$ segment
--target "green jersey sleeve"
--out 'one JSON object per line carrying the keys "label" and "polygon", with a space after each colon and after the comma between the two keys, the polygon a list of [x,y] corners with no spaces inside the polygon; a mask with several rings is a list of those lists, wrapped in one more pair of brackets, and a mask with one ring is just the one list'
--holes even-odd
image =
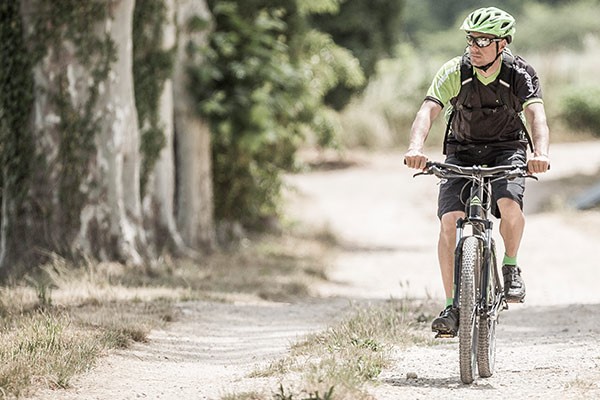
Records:
{"label": "green jersey sleeve", "polygon": [[460,88],[460,71],[461,57],[458,56],[445,63],[436,74],[428,90],[426,99],[430,99],[436,101],[443,107],[449,103],[450,99],[458,95]]}

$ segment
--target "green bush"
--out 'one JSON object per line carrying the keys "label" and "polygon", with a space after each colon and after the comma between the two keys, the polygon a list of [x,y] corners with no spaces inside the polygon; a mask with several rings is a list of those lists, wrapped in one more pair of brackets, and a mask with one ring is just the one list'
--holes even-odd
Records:
{"label": "green bush", "polygon": [[324,102],[324,96],[333,87],[341,83],[351,87],[362,85],[365,80],[357,59],[347,50],[335,44],[330,36],[309,28],[304,15],[314,9],[321,10],[319,2],[289,0],[274,2],[266,0],[241,0],[221,1],[209,0],[208,4],[214,17],[214,30],[210,33],[208,46],[203,51],[205,61],[200,67],[190,71],[192,82],[201,112],[211,123],[215,217],[220,222],[241,222],[245,227],[260,229],[265,221],[279,213],[279,203],[282,184],[281,173],[294,167],[296,150],[309,133],[316,135],[320,144],[331,144],[335,136],[336,121]]}
{"label": "green bush", "polygon": [[595,136],[600,137],[600,86],[573,88],[564,95],[561,102],[563,118],[570,128],[591,132]]}
{"label": "green bush", "polygon": [[517,15],[517,32],[515,38],[515,49],[522,51],[555,51],[563,49],[576,50],[582,50],[589,37],[600,35],[600,26],[597,22],[600,18],[600,4],[594,0],[581,0],[579,1],[570,1],[553,6],[545,5],[535,2],[526,2],[522,15]]}
{"label": "green bush", "polygon": [[[412,121],[426,94],[428,88],[435,73],[444,60],[433,56],[420,54],[410,45],[406,44],[398,47],[398,58],[380,61],[377,66],[377,73],[371,80],[361,97],[355,98],[341,114],[341,121],[344,133],[340,138],[340,142],[348,147],[387,148],[391,146],[399,146],[403,147],[407,144]],[[436,136],[444,136],[437,124],[432,130],[432,134],[427,143],[431,144],[437,141]]]}
{"label": "green bush", "polygon": [[[496,0],[493,5],[510,13],[516,18],[516,30],[515,41],[510,47],[518,52],[554,51],[563,49],[578,50],[582,49],[590,35],[599,35],[600,4],[599,0],[572,0],[568,1],[542,0],[524,2],[519,0]],[[457,44],[463,45],[458,50],[464,49],[464,35],[459,29],[464,18],[476,8],[491,5],[479,0],[466,0],[458,2],[441,2],[437,0],[406,0],[407,4],[403,23],[403,33],[406,39],[420,49],[424,49],[432,54],[455,54]],[[456,43],[456,37],[461,40]]]}

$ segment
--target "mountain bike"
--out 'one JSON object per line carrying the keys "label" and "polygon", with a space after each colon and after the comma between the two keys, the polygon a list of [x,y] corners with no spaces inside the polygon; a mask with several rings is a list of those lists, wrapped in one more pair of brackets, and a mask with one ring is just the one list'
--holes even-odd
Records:
{"label": "mountain bike", "polygon": [[428,162],[424,171],[413,175],[433,175],[441,179],[456,178],[466,178],[471,183],[469,196],[465,204],[465,217],[458,220],[457,225],[454,276],[454,307],[459,308],[459,351],[460,377],[462,382],[468,384],[473,383],[476,370],[484,378],[492,376],[495,364],[496,344],[496,328],[500,311],[508,309],[499,273],[494,240],[492,236],[493,224],[489,217],[491,202],[491,182],[502,179],[529,178],[538,179],[534,176],[527,173],[527,165],[505,165],[493,167],[474,166],[466,167],[436,162]]}

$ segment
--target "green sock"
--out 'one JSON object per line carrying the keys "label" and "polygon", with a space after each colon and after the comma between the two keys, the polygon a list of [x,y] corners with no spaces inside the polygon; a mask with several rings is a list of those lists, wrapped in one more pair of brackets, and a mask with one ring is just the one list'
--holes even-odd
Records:
{"label": "green sock", "polygon": [[517,264],[517,257],[510,257],[505,254],[503,260],[503,265],[507,265],[516,266]]}
{"label": "green sock", "polygon": [[447,298],[446,301],[446,307],[453,305],[453,298]]}

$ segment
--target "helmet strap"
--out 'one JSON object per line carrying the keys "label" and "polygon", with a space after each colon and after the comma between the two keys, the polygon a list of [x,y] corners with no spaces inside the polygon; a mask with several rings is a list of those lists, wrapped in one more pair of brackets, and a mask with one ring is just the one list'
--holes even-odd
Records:
{"label": "helmet strap", "polygon": [[496,56],[493,61],[492,61],[489,63],[482,66],[477,66],[473,65],[474,67],[483,71],[484,72],[485,72],[494,64],[501,54],[502,53],[498,51],[499,49],[499,47],[498,42],[495,42],[496,48]]}

